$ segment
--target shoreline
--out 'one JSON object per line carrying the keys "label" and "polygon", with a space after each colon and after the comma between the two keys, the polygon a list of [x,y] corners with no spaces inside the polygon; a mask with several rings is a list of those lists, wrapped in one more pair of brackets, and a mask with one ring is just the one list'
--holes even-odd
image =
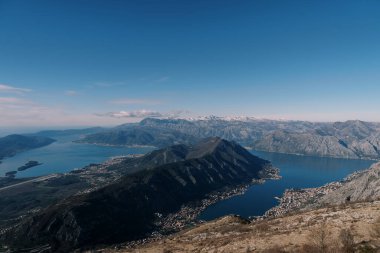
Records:
{"label": "shoreline", "polygon": [[292,155],[297,156],[307,157],[322,158],[344,159],[347,160],[362,160],[378,162],[380,161],[380,158],[374,158],[356,157],[349,157],[331,156],[316,155],[312,155],[297,153],[278,152],[264,150],[256,149],[252,147],[248,146],[244,146],[244,148],[251,151],[264,152],[276,154]]}
{"label": "shoreline", "polygon": [[98,146],[105,147],[111,147],[128,148],[149,148],[158,149],[158,147],[150,145],[120,145],[112,144],[100,143],[82,142],[78,140],[74,140],[73,143],[80,144],[85,144]]}
{"label": "shoreline", "polygon": [[287,214],[309,208],[311,206],[317,204],[316,200],[342,187],[345,183],[350,181],[359,175],[369,170],[370,169],[360,171],[356,171],[348,175],[340,181],[334,181],[318,187],[313,188],[291,189],[286,189],[281,197],[274,197],[278,200],[278,204],[265,212],[263,216],[258,216],[257,219],[263,219],[280,217]]}
{"label": "shoreline", "polygon": [[282,177],[279,174],[279,169],[272,167],[266,167],[262,173],[263,177],[258,179],[252,179],[250,183],[245,183],[232,187],[226,187],[220,190],[215,191],[208,194],[201,200],[195,201],[182,206],[181,209],[176,212],[163,216],[157,212],[155,224],[160,227],[157,231],[152,232],[145,238],[116,245],[117,247],[126,248],[131,248],[163,239],[173,234],[206,222],[206,221],[198,219],[199,215],[208,207],[220,201],[228,199],[243,194],[252,186],[265,183],[268,180],[278,180]]}
{"label": "shoreline", "polygon": [[332,182],[322,186],[314,188],[292,189],[286,189],[281,197],[275,197],[279,203],[275,206],[266,211],[262,216],[258,216],[256,220],[261,220],[271,218],[276,218],[297,211],[304,209],[307,204],[313,204],[312,201],[340,188],[344,184],[341,182]]}
{"label": "shoreline", "polygon": [[43,164],[43,163],[38,162],[38,161],[31,160],[29,161],[23,165],[17,168],[17,171],[24,171],[29,169]]}
{"label": "shoreline", "polygon": [[157,213],[156,214],[157,219],[155,223],[157,225],[163,225],[163,227],[157,230],[152,232],[146,237],[142,239],[132,241],[120,244],[117,247],[129,249],[139,246],[157,241],[166,238],[171,235],[195,226],[199,224],[205,223],[206,221],[197,219],[201,212],[205,210],[208,207],[220,201],[228,199],[232,197],[244,194],[247,189],[256,183],[250,183],[244,184],[229,189],[225,189],[217,192],[211,193],[205,198],[201,200],[182,206],[181,209],[174,213],[169,214],[164,217],[160,217],[161,214]]}
{"label": "shoreline", "polygon": [[[290,155],[306,157],[325,158],[341,159],[350,160],[364,160],[378,162],[380,161],[380,158],[358,157],[349,157],[335,156],[315,155],[303,154],[299,153],[279,152],[257,149],[253,147],[249,146],[242,146],[246,149],[250,151],[264,152],[278,154]],[[134,148],[150,148],[157,149],[160,148],[152,145],[120,145],[110,144],[100,143],[82,142],[79,140],[75,140],[71,142],[73,142],[79,144],[85,144],[99,146],[107,147]]]}

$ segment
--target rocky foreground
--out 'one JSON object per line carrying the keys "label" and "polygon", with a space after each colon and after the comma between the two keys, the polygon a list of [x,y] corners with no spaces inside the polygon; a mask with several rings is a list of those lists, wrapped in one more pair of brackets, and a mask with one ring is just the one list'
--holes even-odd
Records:
{"label": "rocky foreground", "polygon": [[321,208],[314,210],[261,221],[249,221],[236,216],[227,216],[214,221],[205,223],[158,241],[132,248],[112,248],[102,249],[102,252],[148,253],[203,252],[237,252],[326,252],[380,252],[380,201],[372,201],[374,202],[353,203],[330,207]]}

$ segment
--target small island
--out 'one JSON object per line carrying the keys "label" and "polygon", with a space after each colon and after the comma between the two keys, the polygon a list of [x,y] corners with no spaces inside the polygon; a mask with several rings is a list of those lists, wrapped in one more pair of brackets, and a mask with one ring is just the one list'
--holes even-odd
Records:
{"label": "small island", "polygon": [[5,173],[5,176],[10,178],[14,178],[17,173],[17,171],[9,171]]}
{"label": "small island", "polygon": [[32,167],[33,167],[43,164],[38,162],[38,161],[30,161],[28,162],[24,165],[22,166],[17,169],[19,171],[23,171]]}

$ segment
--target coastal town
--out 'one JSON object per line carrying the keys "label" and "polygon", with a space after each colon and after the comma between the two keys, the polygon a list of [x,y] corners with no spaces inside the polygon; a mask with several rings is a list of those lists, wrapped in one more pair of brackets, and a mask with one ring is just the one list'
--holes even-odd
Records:
{"label": "coastal town", "polygon": [[282,197],[275,198],[279,201],[278,205],[266,211],[264,215],[260,217],[255,217],[258,219],[262,219],[270,217],[278,217],[291,212],[302,208],[307,204],[312,204],[317,199],[319,199],[323,196],[340,188],[346,182],[348,182],[356,178],[359,174],[367,172],[365,171],[367,170],[355,172],[349,175],[341,181],[329,183],[320,187],[313,188],[295,189],[287,189],[284,193]]}
{"label": "coastal town", "polygon": [[277,217],[293,211],[293,210],[297,210],[303,206],[304,204],[308,203],[317,197],[320,197],[329,193],[341,187],[342,183],[340,182],[333,182],[317,188],[295,189],[287,189],[284,193],[282,197],[275,198],[279,201],[279,204],[265,212],[262,218],[273,217]]}
{"label": "coastal town", "polygon": [[262,179],[254,179],[251,184],[244,184],[236,187],[215,192],[209,195],[201,201],[195,202],[191,204],[182,206],[181,209],[174,213],[165,216],[159,213],[156,213],[156,220],[155,225],[162,228],[158,231],[154,231],[147,237],[143,239],[132,241],[116,246],[116,248],[133,248],[139,245],[149,243],[160,240],[170,234],[174,232],[178,232],[185,228],[194,226],[206,222],[198,219],[198,217],[202,211],[203,211],[209,206],[223,200],[236,196],[244,194],[249,187],[254,184],[261,184],[266,181]]}
{"label": "coastal town", "polygon": [[192,227],[196,225],[204,223],[205,221],[198,219],[199,215],[208,207],[220,201],[228,199],[232,197],[244,194],[250,186],[254,185],[263,184],[267,180],[277,180],[281,178],[279,174],[279,169],[272,166],[268,166],[259,173],[261,178],[252,180],[250,184],[244,184],[231,188],[226,188],[207,195],[204,199],[187,205],[183,205],[177,212],[166,215],[166,216],[160,213],[156,213],[156,220],[155,225],[161,230],[152,232],[149,236],[143,239],[133,241],[117,246],[123,248],[133,248],[140,245],[157,241],[174,232],[178,232],[185,228]]}

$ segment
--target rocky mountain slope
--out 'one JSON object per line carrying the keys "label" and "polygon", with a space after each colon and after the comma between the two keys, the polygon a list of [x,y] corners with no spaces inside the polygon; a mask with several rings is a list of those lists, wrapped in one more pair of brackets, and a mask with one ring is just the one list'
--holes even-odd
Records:
{"label": "rocky mountain slope", "polygon": [[49,137],[31,136],[22,135],[12,134],[14,135],[10,135],[0,138],[0,160],[6,157],[14,156],[18,153],[32,149],[42,147],[50,144],[55,141]]}
{"label": "rocky mountain slope", "polygon": [[[172,213],[177,211],[184,205],[203,199],[211,192],[239,185],[243,183],[250,183],[252,179],[259,179],[264,171],[271,167],[269,162],[254,156],[237,144],[218,138],[209,138],[189,147],[181,145],[153,152],[144,157],[137,159],[137,166],[143,165],[145,169],[124,177],[102,188],[92,191],[87,194],[75,195],[47,208],[24,220],[8,232],[2,235],[2,242],[17,247],[27,247],[50,244],[52,251],[67,251],[77,247],[92,246],[103,243],[111,243],[140,238],[160,229],[160,220]],[[144,162],[149,160],[156,156],[157,166]],[[120,166],[112,169],[117,169],[124,166]]]}
{"label": "rocky mountain slope", "polygon": [[327,194],[322,197],[318,198],[317,203],[320,204],[340,204],[348,202],[364,201],[368,201],[380,199],[380,163],[375,163],[370,169],[356,173],[350,176],[343,182],[339,188]]}
{"label": "rocky mountain slope", "polygon": [[165,119],[154,119],[148,118],[135,125],[125,124],[98,134],[89,135],[80,140],[82,142],[115,145],[150,145],[162,147],[169,144],[186,143],[193,143],[196,139],[212,136],[219,136],[224,139],[236,141],[241,144],[258,150],[287,153],[307,155],[349,158],[380,159],[380,124],[360,121],[352,121],[329,123],[316,123],[301,121],[247,120],[225,120],[217,118],[212,118],[201,120]]}
{"label": "rocky mountain slope", "polygon": [[[349,148],[344,142],[335,136],[331,135],[321,135],[313,132],[301,133],[295,133],[279,130],[269,134],[265,135],[262,139],[255,141],[253,145],[255,149],[273,152],[298,154],[305,155],[314,155],[336,157],[355,158],[359,158],[359,155],[354,150]],[[369,149],[368,152],[362,152],[363,156],[367,154],[372,157],[376,157],[378,155],[374,149]]]}

